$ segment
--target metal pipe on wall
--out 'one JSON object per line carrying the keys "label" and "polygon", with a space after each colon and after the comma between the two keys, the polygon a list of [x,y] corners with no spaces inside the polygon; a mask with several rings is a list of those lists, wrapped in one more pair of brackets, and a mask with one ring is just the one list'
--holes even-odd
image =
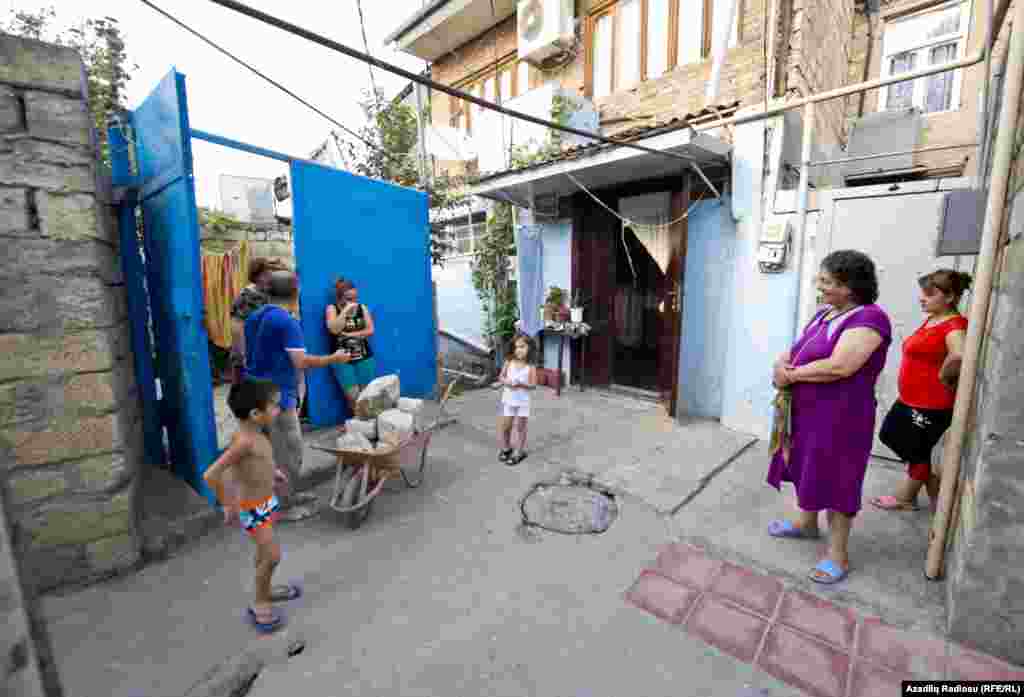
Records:
{"label": "metal pipe on wall", "polygon": [[706,93],[706,105],[713,105],[718,98],[720,87],[722,70],[729,47],[729,41],[736,15],[738,5],[741,0],[728,0],[727,20],[720,25],[717,32],[713,33],[714,53],[710,78],[707,84]]}
{"label": "metal pipe on wall", "polygon": [[[1007,68],[1003,90],[1003,100],[994,152],[992,175],[989,188],[982,237],[963,359],[953,416],[944,450],[940,472],[941,482],[936,512],[932,522],[925,574],[930,579],[941,578],[950,521],[959,480],[962,454],[975,392],[983,334],[986,330],[999,246],[1006,217],[1005,210],[1010,172],[1013,162],[1024,65],[1024,32],[1016,31],[1011,38]],[[1024,27],[1024,2],[1017,2],[1014,7],[1013,26]]]}
{"label": "metal pipe on wall", "polygon": [[804,285],[804,264],[806,253],[806,231],[809,202],[809,178],[812,150],[815,128],[815,102],[808,102],[804,105],[803,114],[800,175],[797,198],[797,223],[793,247],[794,265],[796,270],[798,291],[795,305],[794,337],[799,336],[802,310],[808,292]]}

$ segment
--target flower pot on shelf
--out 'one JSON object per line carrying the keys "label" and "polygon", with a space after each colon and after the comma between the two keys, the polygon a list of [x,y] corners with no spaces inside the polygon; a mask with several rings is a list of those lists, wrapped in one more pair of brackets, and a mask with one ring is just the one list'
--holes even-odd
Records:
{"label": "flower pot on shelf", "polygon": [[557,313],[558,321],[563,322],[569,321],[570,317],[570,312],[568,307],[563,306],[559,308]]}
{"label": "flower pot on shelf", "polygon": [[556,308],[552,306],[548,305],[544,307],[544,313],[543,318],[547,321],[554,321],[556,318]]}
{"label": "flower pot on shelf", "polygon": [[583,321],[583,307],[572,307],[570,311],[571,322],[579,324]]}

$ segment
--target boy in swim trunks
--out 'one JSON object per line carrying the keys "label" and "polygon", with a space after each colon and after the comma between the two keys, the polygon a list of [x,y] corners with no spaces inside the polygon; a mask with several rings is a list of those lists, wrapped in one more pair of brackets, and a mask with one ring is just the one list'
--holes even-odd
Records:
{"label": "boy in swim trunks", "polygon": [[[237,510],[241,525],[256,545],[255,603],[246,609],[253,624],[262,631],[273,631],[283,624],[283,618],[272,602],[297,598],[302,591],[293,584],[272,590],[271,579],[281,557],[280,547],[273,535],[273,525],[281,505],[274,493],[274,482],[287,482],[287,475],[274,465],[271,441],[264,432],[280,413],[278,389],[273,383],[248,379],[232,386],[228,398],[228,405],[239,421],[239,429],[235,434],[229,447],[205,472],[204,478],[222,504]],[[238,487],[239,501],[225,503],[224,482],[229,475]]]}

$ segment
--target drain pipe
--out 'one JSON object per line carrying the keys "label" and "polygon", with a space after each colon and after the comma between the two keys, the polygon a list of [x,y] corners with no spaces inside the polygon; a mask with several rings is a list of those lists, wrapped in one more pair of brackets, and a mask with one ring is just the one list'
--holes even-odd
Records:
{"label": "drain pipe", "polygon": [[727,21],[718,27],[720,36],[713,36],[717,42],[714,46],[714,53],[711,73],[706,90],[706,104],[710,106],[718,99],[720,88],[722,70],[729,46],[729,40],[735,20],[738,5],[740,0],[729,0]]}
{"label": "drain pipe", "polygon": [[802,138],[800,174],[797,198],[797,216],[795,236],[793,243],[794,266],[797,274],[797,294],[794,319],[794,338],[799,336],[803,307],[809,296],[809,292],[805,285],[804,276],[806,226],[809,203],[809,175],[811,167],[812,149],[815,126],[815,102],[811,101],[803,105],[802,124]]}
{"label": "drain pipe", "polygon": [[[1015,134],[1019,111],[1024,63],[1024,32],[1015,30],[1011,36],[1000,118],[994,150],[992,173],[988,194],[981,246],[976,273],[976,288],[972,298],[963,361],[949,437],[943,452],[940,492],[930,535],[925,575],[932,580],[941,578],[949,526],[959,479],[964,442],[976,386],[979,358],[983,335],[986,331],[996,263],[1003,232],[1009,175],[1013,163]],[[1013,28],[1024,27],[1024,1],[1014,4]]]}

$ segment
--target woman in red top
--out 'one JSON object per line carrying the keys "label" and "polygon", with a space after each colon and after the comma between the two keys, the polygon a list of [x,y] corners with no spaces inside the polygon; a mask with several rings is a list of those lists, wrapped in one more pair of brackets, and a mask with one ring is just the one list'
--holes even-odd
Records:
{"label": "woman in red top", "polygon": [[971,278],[968,274],[948,269],[941,269],[920,278],[922,308],[927,315],[927,319],[918,330],[904,341],[899,380],[899,398],[885,418],[879,436],[881,441],[898,455],[908,466],[908,478],[901,483],[894,495],[879,496],[871,500],[872,505],[887,510],[917,510],[917,495],[924,485],[934,505],[939,491],[939,477],[931,472],[931,452],[951,422],[955,398],[955,391],[966,333],[967,321],[957,310],[964,292],[970,287]]}

